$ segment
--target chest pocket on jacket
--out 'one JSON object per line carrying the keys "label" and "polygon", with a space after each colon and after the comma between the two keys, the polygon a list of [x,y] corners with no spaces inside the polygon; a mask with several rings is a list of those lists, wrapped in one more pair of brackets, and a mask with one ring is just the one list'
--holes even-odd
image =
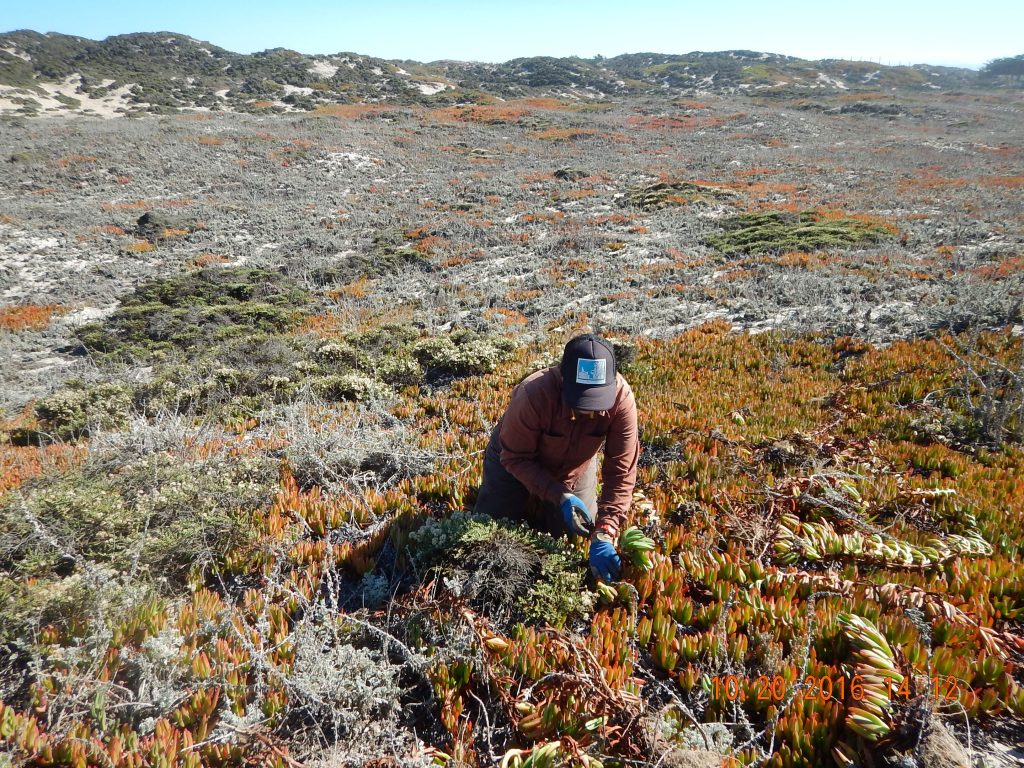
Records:
{"label": "chest pocket on jacket", "polygon": [[558,463],[562,461],[569,448],[570,435],[553,432],[542,432],[540,436],[539,445],[539,452],[542,460]]}
{"label": "chest pocket on jacket", "polygon": [[607,427],[603,429],[596,427],[589,428],[581,434],[579,439],[580,445],[580,450],[590,456],[594,455],[605,441],[608,432]]}

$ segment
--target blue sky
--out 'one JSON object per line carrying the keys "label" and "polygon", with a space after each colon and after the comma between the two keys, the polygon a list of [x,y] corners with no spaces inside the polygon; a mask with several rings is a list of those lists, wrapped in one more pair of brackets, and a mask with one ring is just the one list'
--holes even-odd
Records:
{"label": "blue sky", "polygon": [[845,3],[754,0],[619,0],[526,0],[500,3],[483,0],[320,2],[180,0],[116,2],[105,0],[0,0],[0,30],[56,31],[95,39],[128,32],[169,31],[185,34],[243,54],[280,46],[311,54],[348,51],[384,58],[429,61],[445,58],[496,62],[524,56],[609,56],[635,52],[680,53],[737,49],[757,50],[811,58],[854,58],[890,64],[926,63],[977,68],[993,58],[1024,54],[1024,3],[1019,0],[950,1],[851,0]]}

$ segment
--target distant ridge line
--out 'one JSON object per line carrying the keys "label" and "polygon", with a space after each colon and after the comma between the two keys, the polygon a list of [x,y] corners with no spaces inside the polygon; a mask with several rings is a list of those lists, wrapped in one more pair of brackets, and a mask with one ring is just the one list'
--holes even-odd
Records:
{"label": "distant ridge line", "polygon": [[21,30],[0,34],[0,114],[27,114],[108,109],[127,114],[172,112],[184,109],[302,112],[328,104],[371,103],[447,106],[499,99],[542,97],[591,102],[641,96],[656,98],[719,93],[743,93],[767,97],[890,91],[907,89],[948,90],[989,87],[973,69],[932,65],[885,65],[874,61],[835,59],[811,61],[781,54],[742,50],[672,54],[645,52],[593,58],[539,56],[518,58],[497,64],[447,59],[430,62],[378,58],[350,52],[309,55],[281,47],[243,55],[188,36],[170,32],[136,33],[112,36],[100,41],[64,34]]}

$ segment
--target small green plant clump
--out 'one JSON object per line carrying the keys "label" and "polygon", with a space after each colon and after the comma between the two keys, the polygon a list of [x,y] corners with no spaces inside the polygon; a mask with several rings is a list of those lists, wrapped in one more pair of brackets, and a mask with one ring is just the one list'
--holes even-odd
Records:
{"label": "small green plant clump", "polygon": [[620,534],[618,549],[638,570],[649,571],[653,566],[649,553],[655,549],[655,542],[644,534],[642,530],[635,526],[631,526]]}
{"label": "small green plant clump", "polygon": [[31,535],[39,526],[67,544],[70,550],[95,562],[110,564],[119,570],[150,571],[163,577],[184,576],[188,569],[227,544],[236,543],[245,523],[238,510],[268,502],[276,485],[276,466],[271,458],[255,457],[186,461],[163,454],[153,454],[111,472],[89,468],[41,479],[22,491],[22,496],[0,500],[0,520],[13,541],[14,531],[24,536],[8,551],[9,565],[25,576],[35,576],[55,567],[59,554],[45,541]]}
{"label": "small green plant clump", "polygon": [[343,285],[359,278],[373,278],[386,277],[411,269],[429,272],[435,268],[428,257],[407,240],[404,230],[395,229],[383,231],[375,235],[369,248],[354,254],[343,260],[333,260],[325,266],[314,269],[312,273],[316,280],[323,284]]}
{"label": "small green plant clump", "polygon": [[706,238],[705,244],[727,255],[767,253],[810,252],[840,248],[859,243],[873,243],[894,235],[893,229],[881,223],[860,218],[841,216],[837,217],[825,216],[813,211],[794,214],[786,212],[774,211],[744,214],[723,221],[723,233]]}
{"label": "small green plant clump", "polygon": [[672,206],[676,206],[699,202],[731,201],[740,196],[738,192],[725,188],[682,181],[661,182],[635,187],[629,191],[627,198],[631,205],[644,211],[650,211]]}
{"label": "small green plant clump", "polygon": [[150,416],[166,411],[210,414],[230,423],[247,420],[275,403],[286,402],[307,390],[326,400],[375,400],[393,395],[396,389],[492,371],[517,346],[513,340],[484,336],[465,328],[435,338],[408,324],[387,324],[352,333],[319,336],[300,323],[310,319],[314,296],[288,276],[272,270],[251,268],[209,268],[190,274],[149,282],[135,289],[107,321],[80,326],[75,333],[81,344],[103,368],[116,371],[121,364],[152,364],[153,376],[140,385],[117,382],[94,384],[77,381],[41,399],[34,408],[40,429],[23,439],[37,442],[85,437],[96,427],[117,428],[133,412]]}
{"label": "small green plant clump", "polygon": [[[47,439],[72,440],[84,435],[94,428],[112,429],[123,425],[132,407],[134,394],[131,385],[118,382],[90,385],[80,379],[72,379],[65,383],[63,388],[39,400],[35,406],[35,412]],[[36,438],[36,435],[25,435],[29,438]]]}
{"label": "small green plant clump", "polygon": [[458,512],[440,520],[431,520],[410,534],[410,554],[420,563],[436,570],[448,583],[467,596],[475,607],[500,623],[522,621],[563,626],[569,621],[580,619],[593,608],[595,597],[586,587],[586,567],[582,554],[568,542],[517,524],[484,516]]}
{"label": "small green plant clump", "polygon": [[280,333],[294,327],[306,314],[304,307],[312,301],[309,293],[282,274],[270,270],[247,268],[209,268],[190,274],[144,284],[123,300],[120,308],[104,323],[83,325],[75,334],[89,352],[101,356],[146,359],[177,349],[193,356],[220,342],[257,332]]}
{"label": "small green plant clump", "polygon": [[477,375],[493,371],[499,362],[507,356],[515,347],[514,340],[498,338],[485,338],[465,328],[448,335],[424,339],[413,346],[413,354],[428,373],[458,376]]}

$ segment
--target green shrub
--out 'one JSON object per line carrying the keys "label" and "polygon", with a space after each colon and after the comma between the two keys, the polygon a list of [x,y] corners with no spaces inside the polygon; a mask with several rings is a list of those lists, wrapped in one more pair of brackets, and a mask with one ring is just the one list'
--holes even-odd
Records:
{"label": "green shrub", "polygon": [[493,371],[497,365],[515,346],[510,340],[482,338],[469,331],[458,331],[449,335],[424,339],[413,346],[413,354],[428,373],[459,376],[483,374]]}
{"label": "green shrub", "polygon": [[108,568],[94,568],[89,574],[74,573],[65,577],[49,576],[28,581],[12,579],[0,572],[0,642],[24,643],[26,639],[35,636],[42,627],[53,625],[63,630],[73,630],[89,624],[99,616],[105,617],[110,625],[115,624],[115,617],[123,617],[131,607],[151,597],[153,592],[144,585],[127,584]]}
{"label": "green shrub", "polygon": [[409,325],[388,324],[367,331],[345,335],[344,339],[323,344],[315,353],[318,370],[333,368],[336,379],[346,369],[364,374],[380,382],[399,387],[421,383],[426,375],[464,376],[490,372],[516,345],[508,339],[482,337],[470,330],[459,330],[444,336],[421,338],[421,331]]}
{"label": "green shrub", "polygon": [[706,239],[706,244],[725,254],[746,253],[780,253],[794,251],[811,252],[839,248],[862,242],[876,242],[893,235],[892,229],[881,224],[850,217],[823,217],[813,211],[794,214],[783,212],[762,212],[739,215],[722,221],[723,233]]}
{"label": "green shrub", "polygon": [[122,425],[133,406],[134,393],[130,385],[119,383],[109,383],[89,385],[80,380],[72,379],[67,382],[62,389],[39,400],[33,408],[41,426],[40,432],[59,440],[72,440],[88,434],[90,428],[114,429]]}
{"label": "green shrub", "polygon": [[363,350],[358,348],[355,344],[343,340],[330,342],[319,347],[315,354],[318,360],[333,367],[339,366],[350,369],[354,368],[366,371],[371,367],[370,356]]}
{"label": "green shrub", "polygon": [[291,330],[305,315],[311,296],[290,278],[269,270],[246,268],[215,268],[144,284],[122,300],[122,306],[103,323],[82,326],[76,332],[77,338],[87,349],[100,355],[113,355],[145,359],[158,353],[180,348],[194,357],[218,342],[255,333],[275,334]]}
{"label": "green shrub", "polygon": [[77,109],[81,107],[81,100],[58,93],[53,98],[64,106],[74,109]]}
{"label": "green shrub", "polygon": [[212,566],[228,547],[250,540],[250,511],[270,501],[277,486],[277,463],[261,456],[190,462],[165,454],[153,454],[109,472],[84,468],[56,477],[46,477],[21,491],[24,499],[10,495],[0,508],[0,571],[36,577],[52,574],[69,552],[122,573],[132,572],[181,584],[191,568]]}
{"label": "green shrub", "polygon": [[632,188],[626,198],[631,205],[646,211],[698,202],[729,201],[739,197],[739,193],[729,189],[688,182],[659,182]]}
{"label": "green shrub", "polygon": [[377,361],[374,372],[376,378],[393,386],[400,387],[418,384],[423,381],[423,370],[416,360],[405,354],[384,357]]}
{"label": "green shrub", "polygon": [[332,400],[348,400],[363,401],[375,398],[386,397],[393,394],[392,390],[381,382],[369,377],[354,373],[324,376],[312,379],[310,383],[314,392],[325,399]]}
{"label": "green shrub", "polygon": [[508,625],[519,621],[544,622],[561,628],[570,620],[580,619],[593,608],[595,597],[586,587],[586,565],[582,552],[576,549],[565,539],[557,539],[522,525],[479,515],[458,512],[440,520],[430,520],[410,534],[409,552],[418,563],[439,573],[449,586],[468,598],[475,608],[500,623]]}
{"label": "green shrub", "polygon": [[13,164],[28,165],[39,165],[45,163],[45,157],[38,152],[25,150],[12,153],[9,157],[9,162]]}
{"label": "green shrub", "polygon": [[409,325],[403,325],[389,323],[369,330],[348,335],[346,341],[363,352],[373,357],[394,353],[396,347],[408,345],[420,337],[421,331]]}
{"label": "green shrub", "polygon": [[230,377],[225,374],[217,375],[217,367],[210,363],[198,362],[193,364],[171,364],[163,366],[154,378],[138,388],[137,396],[140,407],[146,415],[153,416],[166,411],[175,413],[188,411],[207,412],[214,406],[227,402],[231,398]]}

